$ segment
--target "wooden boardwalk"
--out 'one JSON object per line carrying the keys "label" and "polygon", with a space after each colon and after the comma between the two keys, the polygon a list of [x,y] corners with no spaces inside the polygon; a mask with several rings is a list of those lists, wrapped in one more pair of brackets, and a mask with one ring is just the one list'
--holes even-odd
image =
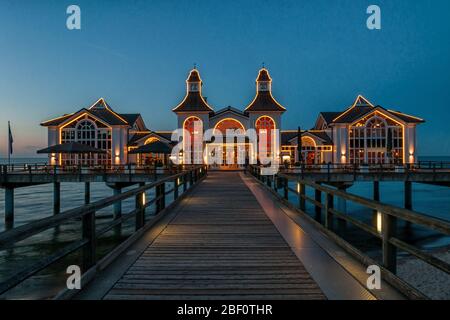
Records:
{"label": "wooden boardwalk", "polygon": [[254,196],[237,173],[216,172],[209,175],[197,188],[178,208],[178,213],[175,217],[106,295],[105,299],[326,299],[321,290],[305,269],[264,212]]}

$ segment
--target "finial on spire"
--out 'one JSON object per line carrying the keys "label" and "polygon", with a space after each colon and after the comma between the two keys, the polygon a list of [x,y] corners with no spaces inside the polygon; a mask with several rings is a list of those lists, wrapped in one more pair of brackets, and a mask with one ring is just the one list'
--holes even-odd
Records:
{"label": "finial on spire", "polygon": [[194,61],[193,68],[195,71],[197,69],[197,65]]}
{"label": "finial on spire", "polygon": [[265,62],[262,62],[262,68],[265,68]]}

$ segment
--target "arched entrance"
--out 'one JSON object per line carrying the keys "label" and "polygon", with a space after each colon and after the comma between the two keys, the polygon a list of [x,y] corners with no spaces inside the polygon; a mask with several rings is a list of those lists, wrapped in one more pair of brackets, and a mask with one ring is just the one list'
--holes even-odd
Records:
{"label": "arched entrance", "polygon": [[[143,154],[138,154],[138,158],[137,159],[138,165],[145,166],[150,166],[152,167],[156,165],[160,166],[161,165],[165,165],[167,164],[167,160],[165,155],[163,154],[151,153],[141,153]],[[152,144],[152,143],[160,141],[160,139],[156,137],[149,137],[146,141],[145,139],[144,145]]]}
{"label": "arched entrance", "polygon": [[[223,141],[216,141],[210,144],[211,147],[215,147],[214,149],[222,153],[222,163],[219,168],[225,170],[228,169],[238,169],[242,168],[248,158],[248,154],[249,146],[245,139],[245,128],[241,122],[233,118],[226,118],[221,120],[215,125],[214,129],[215,135],[218,131],[223,137]],[[232,134],[232,143],[227,137],[228,134]],[[243,139],[239,136],[244,136]]]}
{"label": "arched entrance", "polygon": [[302,137],[302,157],[305,164],[311,165],[316,163],[320,161],[317,159],[318,155],[317,156],[316,144],[313,138],[309,137]]}

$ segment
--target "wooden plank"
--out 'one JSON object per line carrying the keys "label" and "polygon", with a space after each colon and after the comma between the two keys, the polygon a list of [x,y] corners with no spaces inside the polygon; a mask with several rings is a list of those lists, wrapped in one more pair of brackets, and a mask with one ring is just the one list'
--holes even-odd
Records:
{"label": "wooden plank", "polygon": [[237,173],[212,173],[198,187],[180,212],[145,251],[106,295],[105,299],[325,299],[324,295],[301,263],[296,257]]}

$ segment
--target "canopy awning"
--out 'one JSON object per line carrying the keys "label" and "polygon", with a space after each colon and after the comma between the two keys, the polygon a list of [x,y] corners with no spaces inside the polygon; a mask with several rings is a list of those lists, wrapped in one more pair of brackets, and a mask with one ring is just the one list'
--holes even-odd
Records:
{"label": "canopy awning", "polygon": [[170,154],[172,151],[172,147],[164,143],[159,141],[156,141],[149,144],[147,144],[137,148],[130,151],[129,154],[145,154],[149,153],[160,154]]}
{"label": "canopy awning", "polygon": [[50,154],[54,153],[57,154],[86,154],[90,153],[103,154],[107,153],[106,150],[98,149],[88,145],[75,142],[69,142],[67,143],[59,144],[37,151],[38,154]]}

